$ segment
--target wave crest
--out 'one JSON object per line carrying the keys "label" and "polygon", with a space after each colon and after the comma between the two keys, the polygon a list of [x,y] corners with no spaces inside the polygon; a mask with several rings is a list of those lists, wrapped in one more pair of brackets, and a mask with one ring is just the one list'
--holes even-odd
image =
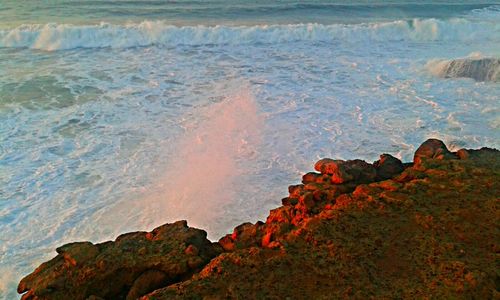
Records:
{"label": "wave crest", "polygon": [[81,26],[66,24],[22,25],[13,29],[0,30],[0,48],[27,48],[51,51],[81,48],[101,48],[105,47],[124,48],[156,45],[160,46],[195,45],[228,45],[271,43],[283,43],[301,41],[331,42],[339,40],[345,42],[382,41],[391,41],[412,40],[419,41],[450,40],[467,41],[497,39],[500,35],[500,23],[496,22],[482,23],[469,21],[465,19],[440,20],[432,19],[417,19],[410,21],[398,21],[383,23],[349,25],[339,24],[328,25],[316,24],[237,26],[177,26],[169,25],[161,21],[145,21],[137,24],[119,25],[104,23],[97,25],[85,25]]}

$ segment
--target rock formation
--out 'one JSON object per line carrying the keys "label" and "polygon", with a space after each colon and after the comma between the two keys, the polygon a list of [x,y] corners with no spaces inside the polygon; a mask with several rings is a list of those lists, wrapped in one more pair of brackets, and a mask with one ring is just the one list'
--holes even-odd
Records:
{"label": "rock formation", "polygon": [[389,154],[383,154],[373,165],[360,160],[347,161],[323,159],[314,164],[317,172],[305,173],[300,184],[289,186],[289,196],[282,200],[283,205],[271,211],[266,222],[243,223],[216,243],[209,243],[203,231],[187,227],[185,222],[164,225],[149,233],[133,233],[120,236],[116,241],[94,245],[88,242],[68,244],[57,249],[58,255],[22,280],[18,292],[25,292],[23,299],[202,299],[248,299],[429,298],[463,298],[492,299],[499,296],[498,274],[500,186],[500,151],[490,149],[449,151],[440,140],[429,139],[416,150],[413,164],[405,164]]}
{"label": "rock formation", "polygon": [[460,59],[437,61],[430,62],[427,66],[434,75],[445,78],[471,78],[477,81],[483,81],[500,82],[500,59],[496,58],[463,58],[465,59]]}
{"label": "rock formation", "polygon": [[23,295],[22,299],[88,299],[136,299],[156,289],[188,278],[221,252],[221,248],[206,239],[206,232],[201,230],[188,227],[186,221],[179,221],[175,223],[163,225],[150,232],[134,232],[121,235],[113,242],[107,242],[95,245],[89,242],[70,243],[56,249],[58,255],[53,259],[41,265],[33,273],[22,279],[18,287],[18,293],[28,292]]}

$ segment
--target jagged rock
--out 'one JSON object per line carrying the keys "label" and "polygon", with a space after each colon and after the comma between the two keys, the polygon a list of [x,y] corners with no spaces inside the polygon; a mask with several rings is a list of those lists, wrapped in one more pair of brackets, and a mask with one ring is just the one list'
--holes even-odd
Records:
{"label": "jagged rock", "polygon": [[291,223],[292,220],[295,215],[295,212],[294,207],[288,206],[284,206],[276,208],[270,211],[269,215],[266,220],[266,224],[277,223]]}
{"label": "jagged rock", "polygon": [[400,160],[389,154],[381,154],[379,160],[375,161],[373,164],[376,169],[377,175],[377,180],[384,180],[389,179],[401,173],[404,169],[404,165]]}
{"label": "jagged rock", "polygon": [[265,223],[259,221],[254,224],[248,222],[241,224],[234,228],[233,233],[225,236],[219,240],[219,244],[227,251],[234,251],[235,249],[248,247],[252,245],[259,245],[263,234],[263,230],[262,225]]}
{"label": "jagged rock", "polygon": [[[21,281],[19,290],[26,293],[23,299],[134,299],[157,288],[139,299],[145,300],[174,299],[296,299],[351,298],[362,299],[379,298],[494,299],[498,294],[497,274],[498,230],[500,152],[494,149],[462,150],[453,155],[440,140],[428,140],[417,150],[415,164],[404,164],[387,154],[372,165],[360,160],[346,161],[323,160],[316,169],[323,174],[309,173],[302,178],[304,184],[289,186],[289,197],[283,199],[283,206],[271,210],[266,222],[243,223],[215,244],[208,242],[203,231],[190,228],[183,222],[165,225],[149,233],[133,233],[121,235],[116,241],[94,245],[88,242],[67,244],[57,249],[58,256]],[[352,178],[340,184],[333,182],[339,168]],[[464,159],[445,160],[455,156]]]}
{"label": "jagged rock", "polygon": [[[237,239],[239,237],[247,235],[251,235],[255,232],[255,228],[253,224],[249,222],[245,222],[247,223],[243,223],[234,228],[232,236],[233,240]],[[249,233],[250,230],[253,233]]]}
{"label": "jagged rock", "polygon": [[235,250],[235,243],[233,239],[232,240],[231,235],[227,235],[223,237],[218,241],[218,242],[222,248],[226,251],[231,251]]}
{"label": "jagged rock", "polygon": [[[44,263],[31,274],[22,279],[18,287],[18,293],[25,293],[21,299],[86,299],[90,297],[108,299],[134,299],[155,289],[188,277],[202,267],[212,258],[221,252],[220,246],[207,240],[205,231],[188,227],[186,221],[179,221],[175,223],[163,225],[150,232],[137,232],[121,235],[113,242],[107,242],[95,245],[89,242],[67,244],[57,249],[58,255],[50,261]],[[185,249],[190,246],[195,247],[199,253],[185,253]]]}
{"label": "jagged rock", "polygon": [[375,179],[376,175],[376,171],[373,165],[367,163],[361,160],[350,160],[346,161],[340,160],[336,160],[325,158],[320,160],[315,164],[314,168],[323,174],[330,175],[331,177],[331,182],[335,184],[341,184],[347,182],[353,181],[363,183],[371,182]]}
{"label": "jagged rock", "polygon": [[422,163],[422,159],[441,159],[450,158],[454,157],[443,142],[437,139],[429,139],[419,146],[414,155],[414,163],[418,165]]}
{"label": "jagged rock", "polygon": [[310,172],[303,175],[302,179],[302,183],[304,184],[313,183],[322,183],[324,184],[331,183],[331,175],[318,173],[314,172]]}
{"label": "jagged rock", "polygon": [[[465,160],[437,160],[424,169],[417,166],[408,166],[397,178],[366,184],[349,184],[350,192],[339,194],[319,210],[302,214],[299,208],[311,199],[306,194],[320,192],[333,186],[347,189],[348,185],[317,185],[314,191],[301,185],[302,203],[280,207],[271,211],[266,223],[262,225],[264,233],[258,246],[254,245],[223,254],[212,260],[205,268],[190,279],[158,290],[145,296],[142,300],[179,299],[364,299],[426,298],[439,299],[495,299],[498,294],[498,224],[497,212],[500,208],[499,152],[483,150],[473,152],[468,150],[469,158]],[[322,207],[315,203],[314,208]]]}
{"label": "jagged rock", "polygon": [[303,184],[299,184],[301,185],[292,185],[288,187],[289,195],[289,197],[296,198],[297,198],[303,193],[305,189]]}
{"label": "jagged rock", "polygon": [[302,179],[302,183],[305,184],[313,182],[321,182],[321,180],[323,177],[324,176],[320,173],[310,172],[303,175]]}
{"label": "jagged rock", "polygon": [[320,160],[315,164],[314,168],[323,174],[332,175],[332,183],[341,183],[352,180],[355,178],[347,172],[346,167],[346,162],[342,160],[336,160],[325,158]]}

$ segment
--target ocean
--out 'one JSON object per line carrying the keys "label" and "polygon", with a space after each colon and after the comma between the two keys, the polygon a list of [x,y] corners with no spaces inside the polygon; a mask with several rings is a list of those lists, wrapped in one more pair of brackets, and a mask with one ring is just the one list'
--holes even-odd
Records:
{"label": "ocean", "polygon": [[500,86],[498,82],[479,82],[465,78],[439,78],[430,70],[444,61],[457,58],[500,56],[500,5],[492,1],[257,1],[217,0],[141,1],[0,0],[0,299],[16,299],[16,283],[44,261],[56,256],[55,248],[67,242],[87,240],[101,243],[127,231],[150,230],[161,224],[185,218],[190,226],[204,228],[214,241],[242,222],[263,220],[287,193],[287,186],[300,181],[300,174],[312,170],[315,161],[323,157],[375,161],[381,153],[390,153],[409,162],[417,146],[428,137],[443,139],[453,150],[486,146],[500,148]]}

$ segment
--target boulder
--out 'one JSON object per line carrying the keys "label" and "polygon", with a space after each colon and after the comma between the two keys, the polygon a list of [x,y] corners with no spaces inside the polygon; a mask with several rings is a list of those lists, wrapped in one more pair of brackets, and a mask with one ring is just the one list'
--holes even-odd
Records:
{"label": "boulder", "polygon": [[377,181],[389,179],[399,174],[404,170],[404,166],[402,162],[398,159],[389,154],[381,154],[379,160],[375,161],[373,164],[376,170],[377,174]]}
{"label": "boulder", "polygon": [[446,146],[441,140],[435,139],[429,139],[419,146],[414,155],[414,162],[417,166],[422,163],[422,159],[442,159],[454,157],[452,153],[448,150]]}
{"label": "boulder", "polygon": [[318,161],[315,165],[315,169],[323,174],[330,175],[331,177],[331,183],[340,184],[352,181],[362,183],[366,183],[374,181],[376,176],[376,171],[373,165],[369,164],[362,160],[350,160],[346,161],[340,160],[336,160],[325,158]]}
{"label": "boulder", "polygon": [[241,224],[234,228],[233,233],[225,236],[221,238],[218,242],[224,250],[228,251],[232,251],[254,245],[259,245],[263,234],[262,227],[265,223],[259,221],[254,224],[248,222]]}
{"label": "boulder", "polygon": [[346,181],[349,181],[353,179],[352,175],[348,174],[346,168],[346,162],[342,160],[336,160],[325,158],[320,160],[315,164],[314,168],[322,174],[332,175],[332,183],[342,183]]}
{"label": "boulder", "polygon": [[309,172],[302,176],[302,183],[305,184],[315,182],[321,182],[323,175],[319,173],[311,172]]}

